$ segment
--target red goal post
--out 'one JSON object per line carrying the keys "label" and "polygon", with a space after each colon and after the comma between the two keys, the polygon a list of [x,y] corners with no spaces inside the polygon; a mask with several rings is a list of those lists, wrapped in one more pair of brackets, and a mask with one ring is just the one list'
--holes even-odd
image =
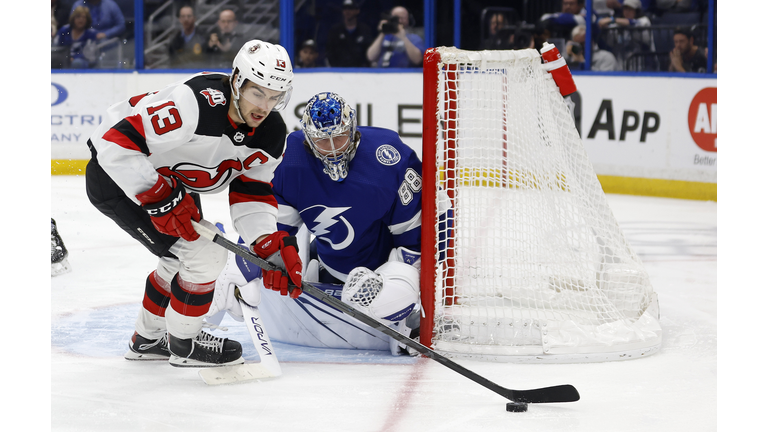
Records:
{"label": "red goal post", "polygon": [[422,234],[421,298],[423,309],[419,341],[446,356],[510,362],[583,362],[636,358],[657,352],[661,343],[657,298],[643,265],[625,239],[609,207],[574,124],[571,112],[536,50],[498,51],[466,51],[450,47],[430,48],[424,55]]}

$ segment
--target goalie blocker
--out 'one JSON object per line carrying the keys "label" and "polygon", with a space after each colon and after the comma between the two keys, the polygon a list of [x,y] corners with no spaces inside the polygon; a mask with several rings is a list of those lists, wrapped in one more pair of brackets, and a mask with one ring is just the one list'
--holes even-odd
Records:
{"label": "goalie blocker", "polygon": [[[305,295],[292,299],[262,286],[262,270],[229,251],[227,264],[217,281],[212,306],[206,317],[208,323],[219,324],[225,311],[237,321],[243,321],[243,312],[235,296],[235,288],[239,288],[242,297],[249,305],[258,307],[272,340],[303,346],[330,348],[374,350],[389,350],[393,355],[408,354],[405,346],[329,306],[312,296]],[[404,248],[396,248],[390,254],[390,260],[375,270],[359,267],[352,271],[344,285],[332,284],[314,284],[328,294],[377,319],[407,336],[417,336],[419,315],[419,254]],[[303,279],[311,281],[316,279],[317,263],[311,260]]]}

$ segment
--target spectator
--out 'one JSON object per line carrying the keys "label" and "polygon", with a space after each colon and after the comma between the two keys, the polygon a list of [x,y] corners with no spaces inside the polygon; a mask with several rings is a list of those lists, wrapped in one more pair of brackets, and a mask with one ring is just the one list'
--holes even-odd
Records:
{"label": "spectator", "polygon": [[543,48],[543,43],[548,41],[551,36],[551,32],[549,28],[549,23],[546,21],[539,21],[535,26],[532,32],[533,46],[535,49],[540,50]]}
{"label": "spectator", "polygon": [[605,17],[609,17],[615,14],[613,10],[620,9],[622,5],[619,0],[593,0],[593,10],[598,19]]}
{"label": "spectator", "polygon": [[489,21],[488,36],[481,44],[481,50],[499,50],[512,49],[514,42],[515,35],[508,26],[508,20],[505,14],[501,12],[497,12],[492,14]]}
{"label": "spectator", "polygon": [[101,41],[103,39],[109,39],[120,36],[125,32],[125,19],[122,12],[117,4],[114,0],[78,0],[73,4],[72,13],[77,7],[84,6],[89,9],[92,20],[92,28],[97,31],[97,39]]}
{"label": "spectator", "polygon": [[535,40],[533,32],[529,30],[519,29],[514,33],[514,38],[513,43],[511,49],[517,50],[522,49],[531,49],[535,48]]}
{"label": "spectator", "polygon": [[[566,45],[566,60],[571,69],[584,69],[585,58],[584,55],[584,47],[586,40],[586,25],[580,25],[573,28],[571,35],[571,39]],[[614,71],[618,70],[618,63],[616,57],[610,52],[599,48],[597,44],[593,41],[592,45],[591,62],[591,71]]]}
{"label": "spectator", "polygon": [[670,54],[670,64],[669,71],[674,72],[685,72],[706,73],[707,69],[707,58],[704,50],[695,45],[695,41],[691,31],[683,28],[677,28],[674,32],[673,37],[674,47]]}
{"label": "spectator", "polygon": [[303,43],[299,52],[299,59],[296,64],[296,68],[313,68],[318,67],[317,60],[319,55],[315,41],[310,38]]}
{"label": "spectator", "polygon": [[237,52],[242,45],[247,42],[247,38],[238,30],[238,22],[235,13],[232,9],[225,9],[220,12],[216,27],[209,34],[207,38],[206,52],[210,54],[212,66],[225,68],[230,66]]}
{"label": "spectator", "polygon": [[540,21],[546,21],[546,27],[550,29],[551,37],[561,37],[567,39],[574,27],[586,24],[584,5],[584,0],[562,0],[561,12],[557,13],[551,13],[542,15]]}
{"label": "spectator", "polygon": [[625,0],[622,7],[623,13],[623,17],[606,17],[598,20],[598,24],[600,28],[615,27],[647,27],[651,25],[651,22],[649,18],[643,14],[641,0]]}
{"label": "spectator", "polygon": [[691,4],[691,0],[655,0],[655,7],[657,11],[661,13],[670,12],[688,12],[692,10]]}
{"label": "spectator", "polygon": [[62,27],[68,23],[69,17],[71,13],[72,8],[70,7],[69,2],[65,2],[64,0],[51,0],[52,29],[51,37],[55,37],[55,36]]}
{"label": "spectator", "polygon": [[96,46],[97,36],[97,31],[91,28],[92,20],[90,12],[88,8],[83,6],[77,6],[70,16],[69,23],[61,28],[54,39],[53,44],[54,47],[69,47],[69,51],[65,54],[60,67],[68,67],[80,69],[90,68],[95,64],[97,57],[97,50]]}
{"label": "spectator", "polygon": [[329,30],[326,46],[328,64],[332,67],[369,67],[370,63],[366,57],[366,51],[373,40],[373,34],[371,28],[365,24],[358,21],[360,10],[356,0],[343,0],[342,9],[343,21]]}
{"label": "spectator", "polygon": [[417,35],[410,31],[409,12],[403,6],[398,6],[392,9],[390,18],[380,21],[378,28],[379,34],[367,50],[367,59],[378,67],[385,68],[421,67],[425,46],[423,40]]}
{"label": "spectator", "polygon": [[194,9],[189,5],[185,5],[180,8],[178,12],[178,19],[181,26],[181,30],[177,34],[170,42],[169,49],[171,65],[174,67],[203,68],[206,64],[206,58],[204,54],[203,49],[207,41],[204,35],[197,31]]}
{"label": "spectator", "polygon": [[651,26],[651,22],[649,18],[643,14],[642,5],[640,0],[624,0],[622,17],[611,16],[602,18],[598,20],[598,25],[603,31],[603,39],[618,57],[620,66],[631,53],[654,50],[651,30],[641,30]]}

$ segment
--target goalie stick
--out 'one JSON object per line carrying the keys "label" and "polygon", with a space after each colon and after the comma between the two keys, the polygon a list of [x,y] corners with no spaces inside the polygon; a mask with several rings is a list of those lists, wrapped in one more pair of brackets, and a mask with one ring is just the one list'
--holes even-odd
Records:
{"label": "goalie stick", "polygon": [[260,363],[247,363],[236,365],[201,369],[198,373],[205,383],[209,385],[217,385],[279,377],[282,373],[281,368],[270,340],[262,321],[258,308],[247,304],[242,298],[238,288],[235,293],[243,312],[243,316],[252,340],[260,358]]}
{"label": "goalie stick", "polygon": [[[310,284],[302,281],[302,289],[305,293],[314,297],[332,307],[389,336],[429,358],[439,363],[511,401],[518,403],[543,403],[574,402],[580,400],[580,395],[574,386],[568,384],[527,390],[514,390],[503,387],[489,380],[441,355],[429,348],[403,335],[373,318],[361,312]],[[200,235],[266,270],[277,270],[276,266],[253,254],[210,229],[192,221],[193,226]]]}

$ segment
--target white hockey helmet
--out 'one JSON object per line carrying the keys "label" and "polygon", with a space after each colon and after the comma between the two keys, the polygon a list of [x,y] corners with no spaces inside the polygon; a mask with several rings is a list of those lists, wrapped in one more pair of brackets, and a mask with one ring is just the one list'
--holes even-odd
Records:
{"label": "white hockey helmet", "polygon": [[233,98],[239,110],[239,100],[240,94],[239,90],[248,80],[262,87],[272,90],[282,92],[277,103],[273,109],[275,111],[283,109],[289,102],[292,90],[293,70],[291,62],[287,52],[282,46],[258,40],[252,40],[247,42],[241,47],[233,61],[233,76],[237,72],[237,78],[234,86],[238,91],[236,96],[233,88]]}
{"label": "white hockey helmet", "polygon": [[[356,111],[338,94],[330,92],[317,93],[310,99],[306,106],[300,123],[307,142],[314,155],[321,160],[325,167],[323,171],[334,181],[341,182],[346,178],[349,172],[349,164],[356,152],[358,141],[356,118]],[[345,136],[346,140],[340,142],[334,138]]]}

